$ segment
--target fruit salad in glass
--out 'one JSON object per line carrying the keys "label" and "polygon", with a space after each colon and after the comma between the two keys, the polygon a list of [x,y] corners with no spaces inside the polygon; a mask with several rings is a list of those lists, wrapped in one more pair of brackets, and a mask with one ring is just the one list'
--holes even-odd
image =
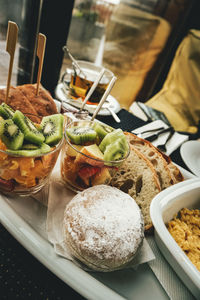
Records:
{"label": "fruit salad in glass", "polygon": [[75,191],[80,191],[89,187],[101,184],[109,184],[113,175],[128,156],[130,151],[128,142],[125,135],[121,129],[114,129],[97,121],[79,120],[71,123],[66,126],[64,134],[64,144],[61,153],[61,174],[62,178],[68,187]]}
{"label": "fruit salad in glass", "polygon": [[0,178],[0,191],[10,195],[30,195],[39,191],[47,182],[55,164],[63,142],[63,115],[57,114],[43,117],[40,124],[35,124],[26,116],[18,110],[15,111],[10,107],[4,103],[0,105]]}

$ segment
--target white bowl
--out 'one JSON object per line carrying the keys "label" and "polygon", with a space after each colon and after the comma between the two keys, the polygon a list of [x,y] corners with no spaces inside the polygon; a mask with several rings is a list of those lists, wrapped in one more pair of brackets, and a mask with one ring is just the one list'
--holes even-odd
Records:
{"label": "white bowl", "polygon": [[157,195],[153,200],[150,207],[150,213],[151,217],[155,230],[155,239],[158,246],[164,256],[177,274],[183,282],[191,292],[197,299],[200,299],[200,273],[197,269],[189,259],[184,252],[178,245],[169,232],[165,224],[167,224],[174,216],[178,212],[184,207],[192,209],[196,208],[200,209],[200,178],[195,178],[184,181],[168,188]]}

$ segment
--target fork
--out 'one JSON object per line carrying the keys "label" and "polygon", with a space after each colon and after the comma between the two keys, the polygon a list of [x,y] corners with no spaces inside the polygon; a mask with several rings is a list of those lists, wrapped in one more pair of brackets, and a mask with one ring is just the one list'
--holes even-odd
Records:
{"label": "fork", "polygon": [[175,131],[173,127],[170,129],[170,132],[164,144],[157,145],[156,147],[163,152],[166,152],[167,150],[167,144],[172,137]]}

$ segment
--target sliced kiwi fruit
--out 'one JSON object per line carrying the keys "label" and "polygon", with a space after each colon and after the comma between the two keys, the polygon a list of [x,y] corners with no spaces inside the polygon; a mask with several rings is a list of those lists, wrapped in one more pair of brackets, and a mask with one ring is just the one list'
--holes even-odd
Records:
{"label": "sliced kiwi fruit", "polygon": [[42,154],[48,153],[51,149],[52,148],[48,145],[44,143],[42,143],[42,144],[39,148],[30,150],[25,149],[15,150],[8,149],[7,152],[13,155],[14,156],[22,155],[23,156],[27,157],[38,156]]}
{"label": "sliced kiwi fruit", "polygon": [[63,135],[63,126],[64,118],[62,114],[56,114],[52,115],[43,117],[42,121],[40,125],[40,130],[43,134],[45,138],[45,143],[50,145],[54,145],[56,144],[62,139]]}
{"label": "sliced kiwi fruit", "polygon": [[127,149],[125,145],[124,144],[124,140],[120,138],[114,142],[106,147],[106,149],[104,153],[104,160],[107,161],[116,161],[124,158],[127,153]]}
{"label": "sliced kiwi fruit", "polygon": [[14,150],[8,149],[7,152],[14,156],[23,156],[28,157],[37,156],[41,154],[41,152],[39,148],[38,149],[32,150],[21,150],[23,149],[18,150]]}
{"label": "sliced kiwi fruit", "polygon": [[23,133],[24,134],[24,138],[25,140],[35,144],[40,145],[44,142],[45,138],[43,134],[38,130],[31,120],[18,110],[16,110],[13,116],[13,120],[18,126]]}
{"label": "sliced kiwi fruit", "polygon": [[105,152],[107,146],[111,144],[117,140],[118,138],[125,137],[123,131],[120,129],[116,129],[111,132],[107,134],[101,142],[99,146],[100,150],[104,153],[104,150]]}
{"label": "sliced kiwi fruit", "polygon": [[73,144],[79,145],[83,145],[88,142],[92,142],[96,140],[97,135],[96,131],[93,128],[89,127],[84,127],[77,126],[69,128],[66,131],[66,133],[68,137]]}
{"label": "sliced kiwi fruit", "polygon": [[8,105],[6,103],[2,103],[0,106],[0,116],[1,116],[5,119],[12,119],[13,116],[15,111]]}
{"label": "sliced kiwi fruit", "polygon": [[21,148],[24,140],[24,135],[15,123],[10,119],[6,120],[1,121],[0,126],[0,135],[1,139],[3,142],[9,149],[16,150]]}
{"label": "sliced kiwi fruit", "polygon": [[42,143],[42,144],[39,149],[40,149],[41,153],[43,154],[47,153],[51,151],[51,147],[47,144],[46,143]]}
{"label": "sliced kiwi fruit", "polygon": [[24,145],[23,143],[22,149],[27,150],[34,150],[38,149],[38,145],[29,143],[25,143]]}
{"label": "sliced kiwi fruit", "polygon": [[106,135],[114,130],[112,127],[105,125],[98,123],[100,122],[95,122],[93,125],[93,129],[96,131],[98,136],[99,136],[100,140],[104,140],[103,139]]}

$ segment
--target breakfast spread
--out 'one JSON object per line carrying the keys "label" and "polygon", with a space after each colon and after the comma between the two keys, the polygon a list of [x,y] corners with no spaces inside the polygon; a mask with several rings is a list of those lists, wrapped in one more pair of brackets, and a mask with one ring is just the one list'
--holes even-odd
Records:
{"label": "breakfast spread", "polygon": [[129,153],[129,147],[128,142],[122,130],[120,129],[114,129],[98,122],[82,121],[78,121],[66,127],[66,140],[65,145],[62,150],[61,165],[61,172],[63,180],[71,186],[80,190],[99,184],[108,184],[119,166],[128,155]]}
{"label": "breakfast spread", "polygon": [[64,242],[74,257],[94,270],[106,272],[123,268],[132,260],[142,243],[144,237],[143,220],[140,209],[134,200],[127,194],[115,188],[105,185],[99,185],[87,189],[77,194],[69,203],[65,208],[63,225],[64,237]]}
{"label": "breakfast spread", "polygon": [[57,114],[43,117],[40,124],[35,124],[19,110],[14,111],[12,108],[3,102],[0,106],[0,114],[1,118],[0,123],[0,189],[4,192],[11,192],[26,191],[30,188],[39,187],[42,182],[47,178],[54,166],[59,153],[60,147],[58,147],[59,143],[62,139],[63,135],[63,115]]}
{"label": "breakfast spread", "polygon": [[177,243],[200,272],[200,211],[199,209],[195,209],[191,210],[186,208],[184,208],[180,210],[180,212],[174,218],[174,219],[169,222],[167,226],[170,233]]}

